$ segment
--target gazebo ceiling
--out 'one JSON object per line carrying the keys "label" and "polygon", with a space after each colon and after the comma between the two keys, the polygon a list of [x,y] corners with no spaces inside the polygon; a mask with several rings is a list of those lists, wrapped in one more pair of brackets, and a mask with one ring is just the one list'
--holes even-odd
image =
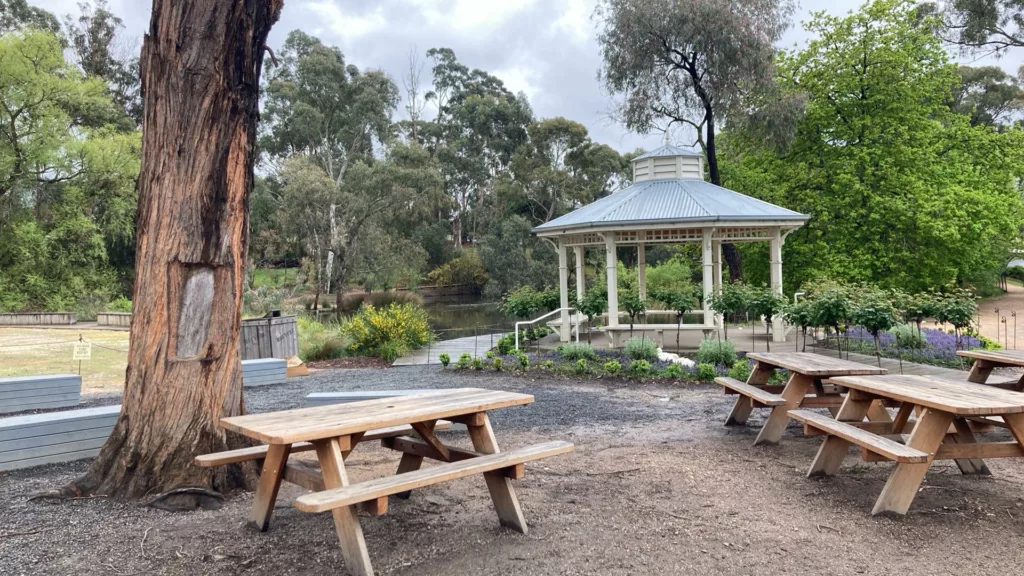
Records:
{"label": "gazebo ceiling", "polygon": [[557,236],[590,231],[639,230],[648,229],[722,227],[770,227],[797,228],[809,220],[808,216],[753,198],[701,180],[691,179],[673,179],[669,180],[651,180],[640,182],[537,227],[533,231],[540,236]]}

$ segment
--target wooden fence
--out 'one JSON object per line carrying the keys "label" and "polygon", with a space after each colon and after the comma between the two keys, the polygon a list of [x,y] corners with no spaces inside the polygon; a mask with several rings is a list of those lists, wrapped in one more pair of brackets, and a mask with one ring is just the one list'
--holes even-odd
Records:
{"label": "wooden fence", "polygon": [[243,360],[248,360],[266,358],[284,358],[298,355],[297,316],[283,316],[282,317],[264,318],[244,320],[242,324],[241,343]]}
{"label": "wooden fence", "polygon": [[131,313],[101,313],[97,315],[97,325],[103,326],[130,327],[132,317]]}
{"label": "wooden fence", "polygon": [[77,323],[76,313],[5,313],[0,315],[0,326],[33,325],[73,325]]}

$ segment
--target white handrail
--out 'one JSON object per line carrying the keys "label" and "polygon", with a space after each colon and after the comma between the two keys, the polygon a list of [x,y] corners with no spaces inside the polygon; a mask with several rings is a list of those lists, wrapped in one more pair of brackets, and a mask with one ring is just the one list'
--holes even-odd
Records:
{"label": "white handrail", "polygon": [[[560,314],[562,311],[567,310],[571,312],[575,311],[575,309],[571,307],[566,308],[560,308],[552,311],[538,318],[528,321],[520,321],[515,324],[515,350],[519,352],[519,327],[524,324],[531,325],[556,314]],[[579,329],[578,312],[577,312],[576,335],[576,342],[579,343]]]}

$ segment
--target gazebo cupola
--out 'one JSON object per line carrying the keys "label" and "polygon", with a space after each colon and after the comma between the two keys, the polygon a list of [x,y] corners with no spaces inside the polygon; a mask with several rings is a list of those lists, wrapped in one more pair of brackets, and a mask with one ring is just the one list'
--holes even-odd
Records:
{"label": "gazebo cupola", "polygon": [[[585,288],[583,266],[586,247],[605,247],[607,261],[608,315],[606,330],[614,343],[621,332],[618,303],[616,249],[621,246],[636,246],[638,254],[640,296],[646,299],[645,247],[649,245],[698,243],[702,244],[703,282],[703,324],[684,325],[684,329],[716,330],[723,325],[707,304],[708,297],[722,285],[722,243],[770,242],[771,284],[778,293],[782,291],[782,246],[785,236],[805,223],[808,216],[705,182],[705,160],[703,155],[669,144],[637,157],[633,162],[633,185],[534,228],[534,233],[555,243],[559,256],[561,303],[561,339],[568,342],[570,330],[568,294],[568,249],[572,249],[575,255],[577,296],[581,298]],[[781,320],[776,319],[774,339],[785,339]],[[666,332],[676,330],[675,324],[655,325]]]}

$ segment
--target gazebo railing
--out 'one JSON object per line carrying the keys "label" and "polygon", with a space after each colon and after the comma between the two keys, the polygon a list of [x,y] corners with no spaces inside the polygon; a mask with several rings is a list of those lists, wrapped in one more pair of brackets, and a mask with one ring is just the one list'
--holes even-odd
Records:
{"label": "gazebo railing", "polygon": [[574,308],[568,307],[570,308],[560,308],[552,311],[532,320],[516,322],[515,327],[515,349],[519,351],[519,340],[520,326],[525,325],[530,326],[536,323],[567,310],[570,312],[570,315],[575,312],[577,319],[575,324],[576,332],[575,336],[577,344],[579,341],[579,313]]}

